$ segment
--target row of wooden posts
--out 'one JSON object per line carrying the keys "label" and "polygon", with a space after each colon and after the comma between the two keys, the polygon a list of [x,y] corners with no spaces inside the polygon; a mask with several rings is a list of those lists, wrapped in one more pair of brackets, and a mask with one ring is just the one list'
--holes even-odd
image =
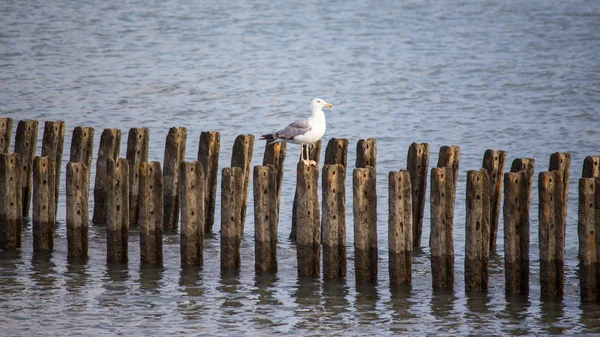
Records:
{"label": "row of wooden posts", "polygon": [[[127,262],[128,233],[131,227],[139,226],[142,264],[162,264],[162,232],[177,230],[180,222],[181,265],[203,265],[203,234],[213,232],[220,138],[219,132],[202,132],[197,161],[185,162],[187,131],[184,127],[170,128],[166,141],[163,169],[157,161],[148,162],[149,129],[136,127],[129,131],[126,158],[120,158],[121,130],[107,128],[102,132],[97,158],[92,223],[107,226],[107,263]],[[467,291],[487,291],[489,252],[495,248],[503,186],[505,281],[506,294],[529,294],[529,213],[535,162],[533,158],[516,158],[509,172],[504,173],[506,152],[489,150],[484,153],[482,169],[467,171],[466,202],[465,284]],[[20,121],[16,131],[14,153],[9,155],[13,119],[0,117],[0,249],[19,248],[21,244],[22,218],[29,215],[33,199],[33,250],[52,250],[57,208],[65,127],[62,121],[45,123],[41,156],[36,156],[38,121]],[[255,268],[257,272],[275,272],[277,268],[277,233],[286,145],[282,143],[267,144],[262,165],[251,168],[255,136],[242,134],[235,139],[230,167],[222,168],[221,199],[221,269],[235,269],[241,267],[240,244],[244,228],[251,173],[253,177],[255,243]],[[324,278],[346,277],[346,177],[348,140],[333,138],[327,145],[322,173],[322,211],[318,197],[319,169],[299,160],[290,238],[296,241],[299,276],[320,276],[322,254]],[[389,276],[391,284],[411,284],[413,247],[420,247],[429,161],[429,145],[414,143],[408,149],[407,169],[389,172],[388,219]],[[550,157],[549,171],[539,173],[539,231],[541,295],[563,296],[564,291],[564,255],[568,186],[571,162],[570,153],[555,153]],[[431,169],[431,229],[429,245],[431,249],[432,285],[434,289],[452,288],[454,284],[454,209],[460,154],[458,146],[442,146],[436,167]],[[358,281],[378,280],[376,165],[376,140],[370,138],[358,141],[356,162],[352,177],[353,195],[355,276]],[[69,162],[66,171],[68,257],[72,259],[88,257],[88,203],[94,132],[92,127],[76,127],[73,132]],[[579,185],[579,223],[580,292],[583,301],[600,301],[600,245],[593,236],[600,228],[600,157],[586,157]],[[321,141],[310,147],[310,158],[319,163]]]}

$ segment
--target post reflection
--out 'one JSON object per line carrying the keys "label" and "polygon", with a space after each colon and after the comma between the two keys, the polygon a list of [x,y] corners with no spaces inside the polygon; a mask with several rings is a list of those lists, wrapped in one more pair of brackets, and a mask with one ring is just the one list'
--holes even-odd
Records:
{"label": "post reflection", "polygon": [[56,280],[56,276],[55,271],[56,266],[52,259],[52,251],[47,251],[43,251],[33,252],[32,259],[32,270],[33,272],[31,276],[32,281],[43,291],[52,289]]}
{"label": "post reflection", "polygon": [[281,305],[281,303],[275,296],[275,283],[278,279],[276,275],[268,273],[256,274],[255,279],[254,287],[251,292],[257,299],[255,312],[259,314],[259,315],[251,320],[261,328],[267,328],[274,325],[273,319],[277,317],[277,306]]}
{"label": "post reflection", "polygon": [[324,315],[322,310],[320,293],[321,289],[321,282],[319,278],[307,277],[298,277],[294,292],[291,294],[297,306],[295,315],[298,319],[294,327],[298,329],[315,329],[319,327],[320,323],[320,318]]}
{"label": "post reflection", "polygon": [[453,289],[437,289],[433,291],[430,303],[431,311],[438,322],[442,322],[444,326],[444,330],[450,333],[460,326],[460,321],[455,315],[455,306],[457,299]]}
{"label": "post reflection", "polygon": [[570,329],[570,326],[563,324],[564,314],[564,306],[563,302],[561,298],[551,297],[541,297],[541,307],[540,326],[544,332],[544,334],[562,335]]}
{"label": "post reflection", "polygon": [[380,318],[377,311],[377,304],[380,298],[380,297],[377,291],[377,282],[370,281],[366,282],[357,282],[356,287],[356,301],[355,305],[359,314],[360,322],[364,324],[368,323],[372,324],[379,320]]}
{"label": "post reflection", "polygon": [[322,290],[323,306],[328,318],[324,323],[331,326],[332,329],[349,328],[350,326],[347,318],[348,310],[350,303],[348,299],[350,290],[345,279],[327,279],[323,281]]}
{"label": "post reflection", "polygon": [[185,320],[194,321],[201,319],[205,309],[203,298],[205,294],[205,289],[202,285],[202,274],[200,273],[203,267],[197,266],[182,266],[180,270],[179,286],[181,290],[185,292],[184,300],[177,303],[177,309]]}
{"label": "post reflection", "polygon": [[240,288],[242,284],[239,279],[240,275],[240,270],[222,270],[221,273],[220,284],[217,288],[218,291],[222,293],[222,302],[219,310],[221,318],[220,323],[223,324],[227,324],[232,327],[239,327],[242,322],[240,316],[243,312],[243,305],[244,295]]}
{"label": "post reflection", "polygon": [[391,310],[392,322],[390,325],[390,330],[395,333],[405,335],[410,332],[410,326],[406,323],[412,323],[418,316],[412,313],[411,313],[413,302],[412,304],[411,297],[413,296],[412,291],[412,286],[404,284],[398,285],[390,284],[390,300],[388,304]]}

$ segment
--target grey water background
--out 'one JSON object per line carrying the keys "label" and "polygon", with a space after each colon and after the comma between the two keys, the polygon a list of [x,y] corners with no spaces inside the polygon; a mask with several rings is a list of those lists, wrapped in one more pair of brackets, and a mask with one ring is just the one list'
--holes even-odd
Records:
{"label": "grey water background", "polygon": [[[129,1],[119,2],[23,1],[3,0],[0,4],[0,116],[40,121],[38,156],[44,120],[65,120],[67,127],[55,246],[51,256],[33,256],[30,223],[24,230],[23,248],[19,252],[0,251],[0,335],[269,335],[572,335],[600,332],[600,305],[579,302],[577,219],[577,185],[584,157],[600,154],[600,2],[594,1],[337,1]],[[219,268],[219,203],[213,237],[205,242],[205,264],[202,270],[181,270],[179,260],[179,236],[166,235],[164,268],[139,267],[139,232],[131,230],[129,265],[106,267],[105,228],[90,226],[90,257],[86,264],[68,264],[66,247],[64,169],[74,126],[95,126],[95,153],[102,128],[120,128],[124,133],[120,155],[125,156],[127,130],[132,127],[150,127],[150,160],[162,161],[166,134],[170,126],[188,127],[187,160],[195,160],[201,130],[221,131],[220,167],[229,166],[233,141],[238,134],[271,132],[309,114],[309,101],[316,96],[334,104],[334,108],[326,111],[328,126],[324,139],[346,137],[350,142],[348,176],[354,167],[355,145],[360,138],[377,137],[379,280],[376,285],[354,283],[351,178],[347,182],[349,276],[343,281],[306,280],[296,277],[296,248],[288,240],[298,146],[288,146],[279,229],[279,271],[274,277],[255,277],[254,261],[252,197],[242,245],[242,267],[239,273],[221,275]],[[534,186],[531,208],[531,289],[529,297],[505,297],[502,224],[499,230],[498,247],[490,261],[490,286],[488,294],[464,294],[465,171],[480,168],[483,154],[487,148],[507,150],[507,167],[516,157],[535,157],[536,173],[547,169],[551,152],[568,151],[572,154],[566,241],[565,297],[559,301],[540,299],[537,227],[537,182]],[[422,248],[414,252],[412,289],[390,289],[387,262],[387,172],[406,167],[407,147],[414,141],[431,143],[430,167],[435,165],[440,145],[461,146],[460,172],[455,211],[455,287],[452,293],[432,293],[429,259],[429,204],[426,208]],[[256,141],[253,164],[261,164],[265,144]]]}

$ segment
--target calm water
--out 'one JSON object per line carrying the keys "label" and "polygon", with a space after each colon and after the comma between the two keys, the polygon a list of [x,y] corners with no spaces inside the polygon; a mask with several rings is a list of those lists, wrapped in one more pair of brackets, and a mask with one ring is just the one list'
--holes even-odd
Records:
{"label": "calm water", "polygon": [[[352,199],[348,194],[348,278],[344,281],[303,280],[296,277],[296,251],[288,240],[297,146],[288,147],[279,236],[279,271],[275,277],[258,278],[254,275],[252,199],[242,247],[243,266],[238,274],[221,275],[219,265],[218,211],[214,237],[207,239],[203,271],[180,269],[178,235],[165,236],[165,268],[151,269],[139,267],[139,235],[134,229],[130,238],[130,263],[126,266],[106,267],[105,228],[90,228],[90,260],[82,266],[66,262],[65,200],[63,179],[54,252],[47,257],[32,254],[31,224],[24,231],[23,249],[18,252],[0,252],[0,323],[3,335],[264,335],[276,333],[286,335],[528,335],[600,333],[600,305],[580,305],[577,270],[577,184],[584,156],[600,154],[600,1],[418,1],[358,3],[351,1],[222,1],[191,3],[173,0],[106,4],[93,1],[1,1],[0,8],[0,115],[16,119],[65,120],[68,128],[65,144],[68,150],[73,127],[83,125],[96,127],[96,148],[102,128],[148,127],[151,131],[150,159],[162,161],[166,134],[170,126],[188,127],[187,160],[195,159],[200,131],[215,130],[222,132],[221,167],[229,165],[232,142],[241,133],[263,134],[309,113],[309,101],[316,96],[333,103],[324,140],[343,137],[350,139],[349,162],[353,163],[357,140],[376,136],[378,144],[379,282],[375,285],[355,285],[353,268]],[[505,298],[502,237],[490,263],[490,293],[482,295],[464,294],[464,220],[466,170],[480,168],[482,155],[487,148],[507,150],[509,164],[516,157],[535,157],[537,172],[547,169],[550,153],[569,150],[573,157],[567,230],[565,298],[560,302],[540,300],[537,234],[537,183],[534,187],[531,214],[531,292],[528,298]],[[454,293],[432,294],[428,243],[429,209],[427,204],[422,250],[414,252],[412,289],[391,291],[387,274],[387,172],[405,167],[408,146],[414,141],[431,143],[431,164],[435,163],[441,145],[460,145],[461,163],[455,218],[456,279]],[[256,142],[254,165],[261,163],[265,144]]]}

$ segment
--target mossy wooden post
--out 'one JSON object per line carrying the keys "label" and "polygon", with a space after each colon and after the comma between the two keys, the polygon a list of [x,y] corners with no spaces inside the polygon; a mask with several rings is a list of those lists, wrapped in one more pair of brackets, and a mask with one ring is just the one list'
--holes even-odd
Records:
{"label": "mossy wooden post", "polygon": [[466,192],[466,218],[465,229],[466,233],[465,252],[465,290],[468,292],[487,292],[488,288],[489,274],[488,268],[489,264],[491,225],[490,217],[492,216],[490,210],[493,205],[490,201],[491,194],[495,192],[493,188],[490,188],[492,182],[488,171],[485,167],[478,171],[474,170],[467,171]]}
{"label": "mossy wooden post", "polygon": [[298,276],[308,276],[315,277],[320,275],[320,249],[321,239],[320,216],[318,193],[318,183],[319,173],[318,166],[308,165],[301,161],[297,164],[297,183],[296,188],[297,198],[296,207],[297,225],[296,240],[298,267]]}
{"label": "mossy wooden post", "polygon": [[106,225],[107,219],[106,211],[107,205],[107,199],[108,189],[107,185],[108,181],[107,176],[107,167],[108,159],[115,161],[119,158],[121,139],[121,130],[117,129],[104,129],[101,136],[96,164],[96,172],[94,188],[94,207],[92,221],[94,224],[101,225]]}
{"label": "mossy wooden post", "polygon": [[33,192],[33,251],[53,250],[53,239],[56,220],[55,201],[55,189],[54,185],[55,171],[55,162],[53,158],[47,157],[35,157],[33,164],[33,182],[32,186]]}
{"label": "mossy wooden post", "polygon": [[361,139],[357,142],[356,156],[356,168],[372,167],[376,169],[376,163],[377,147],[375,138],[369,138],[365,140]]}
{"label": "mossy wooden post", "polygon": [[490,182],[488,186],[489,189],[488,194],[490,198],[490,238],[489,247],[490,251],[495,250],[497,239],[497,233],[499,225],[499,217],[501,206],[501,201],[504,171],[506,159],[506,152],[501,150],[493,150],[489,149],[485,151],[483,159],[482,168],[486,169]]}
{"label": "mossy wooden post", "polygon": [[128,185],[128,164],[126,158],[118,158],[116,161],[109,157],[106,161],[106,207],[107,245],[107,263],[126,263],[128,259],[129,214],[128,207],[128,194],[129,190]]}
{"label": "mossy wooden post", "polygon": [[410,285],[412,282],[412,261],[413,239],[412,231],[413,229],[413,209],[411,180],[410,171],[406,170],[389,172],[388,191],[388,204],[389,208],[388,229],[389,261],[389,276],[391,284],[405,284]]}
{"label": "mossy wooden post", "polygon": [[407,158],[407,169],[410,173],[410,177],[412,208],[412,227],[413,247],[420,247],[422,234],[424,211],[425,204],[429,161],[429,156],[430,152],[428,143],[420,143],[413,142],[409,148]]}
{"label": "mossy wooden post", "polygon": [[141,264],[157,265],[162,265],[163,259],[163,177],[159,161],[152,162],[141,162],[139,168],[139,187],[140,193],[138,222],[140,230],[140,260]]}
{"label": "mossy wooden post", "polygon": [[86,258],[88,255],[88,240],[89,218],[89,170],[87,165],[83,162],[68,162],[66,169],[66,209],[68,252],[68,258]]}
{"label": "mossy wooden post", "polygon": [[126,158],[128,162],[129,170],[129,216],[130,226],[134,226],[138,224],[139,204],[139,167],[141,162],[148,162],[149,143],[150,133],[149,128],[131,128],[128,133],[127,149],[126,154]]}
{"label": "mossy wooden post", "polygon": [[21,175],[21,163],[19,154],[15,154],[0,153],[0,249],[6,249],[21,248],[22,216],[22,189],[20,177]]}
{"label": "mossy wooden post", "polygon": [[540,172],[538,185],[539,191],[539,242],[540,264],[540,274],[541,292],[542,296],[563,296],[564,292],[564,263],[565,233],[564,218],[563,213],[565,208],[563,204],[565,200],[564,191],[563,172],[555,170],[548,172]]}
{"label": "mossy wooden post", "polygon": [[217,179],[220,145],[220,132],[213,132],[207,131],[201,133],[199,144],[198,160],[202,163],[205,182],[204,197],[205,233],[211,233],[213,227],[216,201]]}
{"label": "mossy wooden post", "polygon": [[586,178],[599,177],[600,175],[600,156],[589,156],[584,159],[584,160],[582,172],[582,178]]}
{"label": "mossy wooden post", "polygon": [[277,170],[271,165],[265,166],[255,166],[253,173],[254,221],[255,233],[255,273],[276,272],[278,268],[277,259],[277,229],[278,225],[277,220],[277,205]]}
{"label": "mossy wooden post", "polygon": [[[297,213],[298,191],[296,186],[296,190],[292,207],[292,221],[291,226],[290,237],[289,235],[290,240],[295,241],[297,234]],[[308,155],[310,161],[316,161],[316,167],[319,167],[321,149],[322,147],[322,139],[309,146]],[[302,163],[302,154],[299,158],[299,163]]]}
{"label": "mossy wooden post", "polygon": [[46,121],[45,124],[43,136],[41,157],[47,156],[55,161],[54,167],[55,169],[55,201],[56,205],[54,208],[57,212],[58,204],[58,199],[59,193],[62,162],[62,156],[64,147],[65,125],[65,121]]}
{"label": "mossy wooden post", "polygon": [[179,199],[178,176],[180,163],[185,160],[187,133],[186,127],[172,127],[169,131],[166,140],[166,144],[164,153],[163,190],[163,207],[164,205],[163,230],[170,232],[176,232],[179,224]]}
{"label": "mossy wooden post", "polygon": [[204,212],[204,196],[205,182],[202,164],[197,160],[192,162],[181,162],[179,175],[180,181],[179,187],[180,191],[179,195],[181,212],[180,251],[182,265],[194,265],[203,266],[204,230],[204,223],[205,219]]}
{"label": "mossy wooden post", "polygon": [[274,142],[273,140],[269,140],[266,144],[263,160],[263,166],[269,165],[273,166],[276,172],[276,180],[277,202],[277,217],[276,221],[278,224],[279,218],[279,206],[281,202],[281,189],[284,171],[284,164],[286,156],[286,151],[287,143],[283,142]]}
{"label": "mossy wooden post", "polygon": [[10,154],[10,149],[12,134],[13,122],[13,118],[0,118],[0,154]]}
{"label": "mossy wooden post", "polygon": [[454,207],[456,188],[454,174],[454,167],[444,167],[432,168],[431,173],[431,230],[430,239],[432,278],[432,289],[453,288],[454,280]]}
{"label": "mossy wooden post", "polygon": [[15,143],[14,152],[19,154],[21,162],[22,168],[20,181],[23,190],[21,195],[22,195],[23,200],[21,204],[23,217],[29,217],[30,205],[32,197],[32,193],[33,171],[32,167],[37,148],[38,130],[38,122],[34,120],[25,121],[21,120],[18,124],[15,136]]}
{"label": "mossy wooden post", "polygon": [[74,128],[71,140],[70,151],[70,157],[69,162],[76,163],[80,162],[86,164],[88,176],[87,179],[89,184],[92,167],[94,135],[94,127],[84,127],[78,126]]}
{"label": "mossy wooden post", "polygon": [[579,181],[578,231],[579,243],[579,262],[580,293],[581,301],[586,302],[596,302],[600,301],[600,266],[598,246],[596,237],[600,231],[600,221],[597,221],[600,198],[600,178],[590,177],[583,177]]}
{"label": "mossy wooden post", "polygon": [[370,166],[362,168],[355,168],[353,172],[353,199],[354,233],[355,271],[356,281],[376,281],[378,273],[378,253],[377,230],[377,205],[376,182],[376,172],[374,167]]}
{"label": "mossy wooden post", "polygon": [[239,192],[242,198],[241,213],[240,222],[241,220],[241,232],[243,233],[245,225],[250,177],[252,173],[252,162],[254,143],[254,136],[250,134],[246,135],[240,135],[235,139],[232,151],[231,167],[238,167],[242,169],[243,173],[243,180],[244,182],[242,188]]}
{"label": "mossy wooden post", "polygon": [[322,235],[323,255],[323,276],[328,279],[345,277],[347,268],[346,243],[346,208],[345,191],[346,167],[341,163],[335,164],[324,164],[322,171],[322,227],[321,231]]}
{"label": "mossy wooden post", "polygon": [[243,170],[238,167],[227,167],[222,169],[221,193],[221,270],[238,270],[241,266],[240,248],[241,240],[241,206],[242,200],[240,192],[243,184]]}

